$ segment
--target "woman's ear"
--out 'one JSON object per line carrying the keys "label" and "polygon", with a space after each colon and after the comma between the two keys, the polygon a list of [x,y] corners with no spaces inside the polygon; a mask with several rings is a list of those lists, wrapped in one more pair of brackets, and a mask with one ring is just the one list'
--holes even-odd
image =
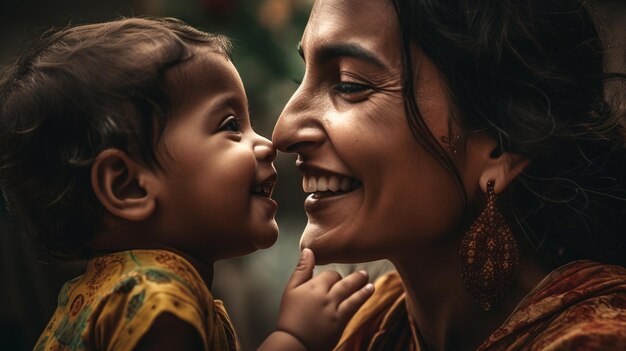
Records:
{"label": "woman's ear", "polygon": [[152,178],[152,173],[148,168],[137,163],[121,150],[115,149],[106,149],[98,154],[91,168],[91,184],[96,196],[105,209],[113,215],[122,218],[132,221],[143,221],[152,215],[156,207],[155,198],[150,186],[150,182]]}
{"label": "woman's ear", "polygon": [[484,164],[482,172],[479,178],[480,187],[485,194],[487,191],[487,183],[491,180],[495,181],[494,188],[495,193],[499,193],[505,189],[511,181],[515,179],[527,166],[529,163],[529,159],[521,155],[507,152],[501,153],[497,144],[491,151],[489,157]]}

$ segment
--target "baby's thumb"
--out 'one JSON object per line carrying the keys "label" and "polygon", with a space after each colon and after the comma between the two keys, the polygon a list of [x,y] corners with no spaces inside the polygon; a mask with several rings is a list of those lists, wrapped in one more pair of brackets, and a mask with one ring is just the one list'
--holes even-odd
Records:
{"label": "baby's thumb", "polygon": [[313,275],[313,271],[315,264],[315,258],[312,250],[306,248],[302,250],[300,259],[291,276],[287,284],[287,289],[292,289],[298,286],[311,279]]}

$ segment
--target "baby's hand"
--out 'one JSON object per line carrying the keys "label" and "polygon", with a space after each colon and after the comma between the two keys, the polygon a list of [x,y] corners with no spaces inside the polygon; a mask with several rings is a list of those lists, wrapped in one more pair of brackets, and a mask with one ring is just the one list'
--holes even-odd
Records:
{"label": "baby's hand", "polygon": [[353,315],[373,293],[374,289],[373,285],[368,283],[368,274],[364,271],[355,272],[342,279],[341,275],[335,271],[325,271],[312,278],[315,264],[314,253],[309,249],[304,249],[300,260],[285,288],[278,320],[278,329],[291,335],[298,340],[310,351],[319,351],[331,350],[337,343],[346,324]]}

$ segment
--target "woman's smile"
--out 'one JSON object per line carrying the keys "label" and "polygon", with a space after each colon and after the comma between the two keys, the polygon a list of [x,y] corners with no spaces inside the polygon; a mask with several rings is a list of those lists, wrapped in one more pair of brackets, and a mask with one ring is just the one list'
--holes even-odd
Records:
{"label": "woman's smile", "polygon": [[[379,2],[354,2],[317,1],[301,41],[300,50],[305,62],[306,73],[298,89],[284,109],[275,127],[273,138],[277,149],[298,154],[296,165],[302,174],[302,189],[309,194],[304,203],[308,218],[300,246],[313,248],[320,263],[335,261],[350,262],[380,259],[389,255],[383,248],[395,246],[405,247],[417,241],[428,241],[440,234],[462,210],[454,180],[435,158],[416,142],[405,114],[402,92],[401,53],[399,49],[399,31],[392,4]],[[448,109],[443,87],[439,82],[436,69],[424,62],[419,71],[418,93],[429,128],[438,135],[447,131]],[[399,233],[392,237],[387,233]]]}
{"label": "woman's smile", "polygon": [[325,215],[331,215],[334,213],[333,209],[340,205],[344,209],[350,206],[350,195],[357,195],[356,190],[362,189],[362,182],[354,176],[328,168],[311,165],[298,159],[296,165],[303,175],[302,182],[303,191],[310,194],[305,201],[304,206],[310,220],[317,216],[321,216],[324,210],[330,211]]}
{"label": "woman's smile", "polygon": [[354,190],[361,186],[360,180],[339,175],[322,175],[318,176],[314,175],[305,175],[303,177],[303,190],[307,193],[314,193],[313,196],[319,197],[340,195]]}

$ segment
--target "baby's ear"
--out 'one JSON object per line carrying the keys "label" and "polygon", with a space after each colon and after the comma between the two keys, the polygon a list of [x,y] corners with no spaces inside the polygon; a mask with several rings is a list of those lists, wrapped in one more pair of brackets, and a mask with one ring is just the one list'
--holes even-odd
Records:
{"label": "baby's ear", "polygon": [[146,167],[136,162],[123,151],[116,149],[106,149],[98,154],[91,168],[91,184],[96,196],[105,209],[113,215],[122,218],[132,221],[143,221],[152,215],[156,206],[155,199],[152,193],[150,185],[154,174]]}

